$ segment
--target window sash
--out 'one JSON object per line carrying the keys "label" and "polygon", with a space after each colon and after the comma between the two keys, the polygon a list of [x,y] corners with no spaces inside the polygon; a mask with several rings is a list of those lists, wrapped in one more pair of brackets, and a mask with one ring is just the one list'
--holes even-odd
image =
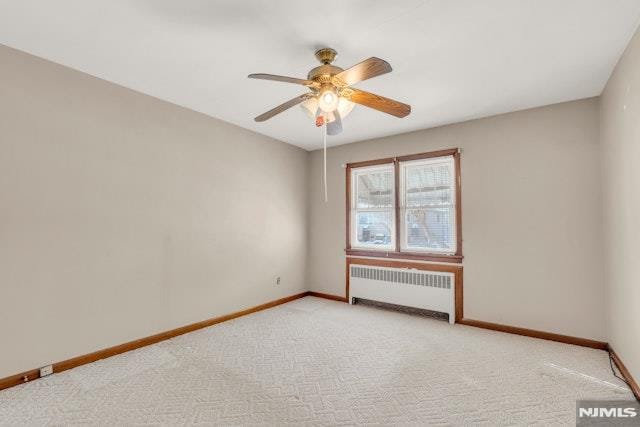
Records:
{"label": "window sash", "polygon": [[[410,208],[402,210],[401,241],[401,252],[406,252],[430,254],[437,254],[454,255],[457,250],[455,224],[455,206],[448,206],[450,207],[426,208]],[[408,216],[411,211],[421,211],[425,213],[432,212],[438,209],[446,209],[450,211],[447,215],[449,224],[441,230],[443,235],[448,235],[447,241],[451,243],[451,247],[442,248],[427,246],[409,245],[409,225]],[[437,231],[437,226],[434,230]]]}
{"label": "window sash", "polygon": [[[395,185],[393,184],[395,181],[394,164],[384,164],[375,166],[355,168],[351,170],[351,198],[350,239],[352,248],[386,251],[395,250],[396,246],[396,204]],[[390,192],[391,206],[387,206],[358,208],[358,186],[360,182],[359,176],[366,175],[376,172],[390,172],[392,176]],[[390,241],[388,244],[374,243],[365,243],[358,240],[359,221],[359,213],[376,213],[374,212],[388,213],[390,217],[389,225],[390,237]]]}
{"label": "window sash", "polygon": [[[353,226],[352,229],[352,245],[354,248],[386,251],[394,251],[396,246],[395,237],[395,208],[387,208],[385,209],[380,209],[376,211],[366,210],[355,210],[354,213],[352,222]],[[358,215],[363,212],[367,213],[370,212],[376,212],[385,213],[390,216],[389,224],[388,224],[390,240],[388,244],[370,242],[372,243],[359,242],[358,238],[359,230]]]}
{"label": "window sash", "polygon": [[[432,254],[442,254],[451,255],[456,254],[457,250],[456,221],[456,175],[455,164],[453,156],[444,156],[431,158],[399,162],[399,168],[400,220],[400,252],[406,252]],[[408,206],[407,177],[408,172],[411,168],[435,166],[440,165],[446,166],[449,172],[449,181],[448,185],[435,182],[432,188],[448,189],[448,201],[443,203],[435,204],[420,204]],[[447,240],[451,243],[450,247],[441,248],[429,246],[421,246],[409,245],[409,225],[408,216],[410,211],[415,211],[432,212],[437,209],[445,209],[449,210],[448,216],[449,222],[446,230],[439,234],[447,236]],[[425,224],[425,229],[429,226]]]}

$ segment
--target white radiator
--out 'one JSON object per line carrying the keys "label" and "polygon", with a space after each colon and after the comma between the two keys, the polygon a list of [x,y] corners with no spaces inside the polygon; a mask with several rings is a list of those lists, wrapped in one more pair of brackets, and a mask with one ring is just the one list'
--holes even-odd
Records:
{"label": "white radiator", "polygon": [[350,277],[349,285],[350,305],[354,298],[359,298],[440,312],[449,313],[449,321],[452,325],[455,321],[455,277],[453,273],[418,270],[414,269],[378,267],[351,264],[349,273]]}

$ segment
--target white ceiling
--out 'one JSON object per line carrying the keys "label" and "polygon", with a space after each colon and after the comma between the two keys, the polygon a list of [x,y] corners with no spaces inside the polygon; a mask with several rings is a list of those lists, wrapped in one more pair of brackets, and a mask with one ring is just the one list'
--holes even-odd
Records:
{"label": "white ceiling", "polygon": [[317,64],[312,52],[327,45],[339,51],[335,64],[345,68],[373,55],[387,60],[395,70],[391,73],[362,83],[357,87],[412,104],[412,115],[401,120],[358,105],[345,121],[343,134],[328,139],[331,146],[600,94],[613,68],[637,26],[640,15],[640,0],[405,0],[401,1],[347,0],[304,1],[300,0],[241,1],[237,0],[55,0],[0,0],[0,43],[1,43],[310,150],[321,146],[321,134],[297,106],[265,123],[254,123],[255,116],[303,92],[304,88],[289,84],[246,79],[247,74],[261,72],[302,77]]}

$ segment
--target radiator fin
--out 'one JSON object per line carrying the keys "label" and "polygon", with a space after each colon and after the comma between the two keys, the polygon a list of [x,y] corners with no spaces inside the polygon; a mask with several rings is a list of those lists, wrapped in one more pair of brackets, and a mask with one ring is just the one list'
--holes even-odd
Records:
{"label": "radiator fin", "polygon": [[451,289],[452,285],[452,276],[440,274],[436,272],[422,271],[417,272],[413,271],[402,271],[379,268],[362,267],[351,265],[351,277],[388,282],[446,289]]}

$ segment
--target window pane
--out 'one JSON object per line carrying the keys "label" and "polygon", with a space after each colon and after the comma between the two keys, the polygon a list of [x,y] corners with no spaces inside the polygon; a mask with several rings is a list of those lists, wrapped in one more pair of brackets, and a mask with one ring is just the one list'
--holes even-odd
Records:
{"label": "window pane", "polygon": [[455,250],[455,207],[442,207],[439,208],[407,209],[406,214],[405,228],[407,247],[409,249],[423,249],[432,250],[440,252],[447,252]]}
{"label": "window pane", "polygon": [[407,207],[432,206],[449,205],[453,203],[452,185],[453,179],[450,161],[442,162],[412,165],[405,166],[405,198]]}
{"label": "window pane", "polygon": [[393,191],[394,186],[393,169],[389,168],[386,170],[380,170],[357,174],[357,187],[356,208],[369,208],[392,207],[394,202]]}
{"label": "window pane", "polygon": [[367,212],[357,212],[357,240],[358,244],[387,246],[391,244],[391,239],[393,227],[391,211],[371,211]]}

